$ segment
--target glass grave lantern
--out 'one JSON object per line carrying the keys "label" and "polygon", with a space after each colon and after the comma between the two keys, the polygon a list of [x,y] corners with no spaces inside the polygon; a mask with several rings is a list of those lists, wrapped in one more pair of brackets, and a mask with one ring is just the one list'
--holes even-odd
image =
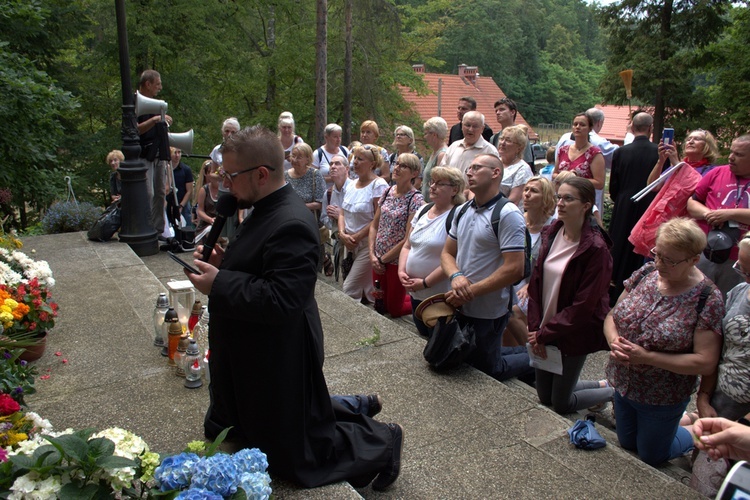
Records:
{"label": "glass grave lantern", "polygon": [[164,324],[165,315],[169,308],[169,300],[166,293],[160,293],[157,299],[153,315],[154,339],[154,346],[160,347],[164,346],[164,340],[166,327]]}
{"label": "glass grave lantern", "polygon": [[177,313],[180,324],[182,327],[183,332],[188,332],[188,328],[189,320],[195,299],[195,290],[189,280],[183,280],[181,281],[173,281],[166,283],[169,290],[170,303]]}

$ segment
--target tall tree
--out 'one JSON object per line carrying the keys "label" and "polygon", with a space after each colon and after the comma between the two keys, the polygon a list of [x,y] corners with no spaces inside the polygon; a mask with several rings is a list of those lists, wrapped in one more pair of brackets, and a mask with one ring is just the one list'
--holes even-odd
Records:
{"label": "tall tree", "polygon": [[600,9],[600,19],[607,32],[610,55],[606,63],[607,69],[602,86],[603,97],[610,102],[625,103],[625,93],[618,75],[624,69],[633,69],[633,96],[638,103],[654,106],[654,136],[660,136],[668,113],[690,108],[695,86],[694,77],[696,69],[692,53],[697,49],[705,46],[719,36],[727,22],[726,13],[731,0],[623,0]]}
{"label": "tall tree", "polygon": [[316,55],[315,78],[316,85],[315,114],[315,136],[318,144],[324,143],[324,129],[328,120],[327,115],[327,86],[328,82],[327,73],[327,57],[328,53],[327,38],[327,31],[328,15],[327,0],[317,0],[316,29]]}

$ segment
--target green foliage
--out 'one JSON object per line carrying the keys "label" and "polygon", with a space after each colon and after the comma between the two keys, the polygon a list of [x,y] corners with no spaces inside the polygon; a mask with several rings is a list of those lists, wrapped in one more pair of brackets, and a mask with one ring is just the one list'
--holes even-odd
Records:
{"label": "green foliage", "polygon": [[90,438],[95,429],[87,429],[56,437],[42,436],[51,444],[38,447],[30,457],[25,455],[15,455],[8,458],[13,465],[13,475],[17,477],[32,471],[37,472],[41,476],[54,475],[70,477],[71,482],[62,486],[58,495],[62,498],[108,498],[112,493],[111,487],[103,479],[102,474],[105,469],[115,469],[139,466],[136,461],[114,455],[116,445],[108,438]]}
{"label": "green foliage", "polygon": [[0,349],[2,356],[0,356],[0,393],[8,394],[21,405],[25,405],[25,397],[35,393],[35,376],[38,374],[35,366],[27,362],[18,359],[20,355],[25,351],[21,348],[10,348],[11,343],[4,341]]}
{"label": "green foliage", "polygon": [[88,230],[101,215],[101,209],[87,202],[76,203],[71,201],[54,203],[47,211],[41,221],[44,230],[46,234],[53,234]]}
{"label": "green foliage", "polygon": [[606,64],[607,68],[602,85],[602,93],[606,101],[622,104],[626,102],[625,92],[618,73],[625,69],[633,69],[633,105],[654,106],[655,134],[660,135],[663,124],[678,112],[691,114],[694,104],[696,62],[693,56],[695,50],[704,47],[718,37],[727,22],[726,12],[730,4],[729,0],[714,0],[710,2],[695,2],[688,0],[622,0],[601,9],[600,19],[608,34],[609,57]]}
{"label": "green foliage", "polygon": [[381,332],[377,326],[373,326],[373,332],[374,332],[372,336],[363,338],[356,342],[356,345],[364,347],[371,346],[375,345],[381,338]]}
{"label": "green foliage", "polygon": [[750,131],[750,65],[750,8],[746,6],[734,6],[731,11],[732,24],[725,30],[722,36],[699,53],[697,62],[701,67],[696,80],[703,84],[697,91],[695,100],[702,105],[702,126],[717,133],[727,144],[732,138]]}

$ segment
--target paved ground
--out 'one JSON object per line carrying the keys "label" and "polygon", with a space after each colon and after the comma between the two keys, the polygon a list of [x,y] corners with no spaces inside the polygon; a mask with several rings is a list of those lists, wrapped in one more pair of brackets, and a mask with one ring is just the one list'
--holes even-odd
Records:
{"label": "paved ground", "polygon": [[[380,420],[401,422],[406,430],[402,475],[392,489],[383,494],[342,484],[304,491],[274,480],[274,495],[285,498],[702,498],[672,477],[674,468],[656,470],[645,465],[618,447],[614,436],[602,427],[609,446],[590,453],[571,448],[565,431],[573,422],[539,405],[534,392],[519,382],[500,383],[467,366],[447,375],[430,372],[420,355],[424,345],[406,319],[391,320],[348,298],[326,280],[320,279],[316,292],[325,333],[326,362],[325,371],[331,393],[380,392],[385,402]],[[48,379],[37,382],[38,393],[28,399],[32,409],[50,419],[56,429],[121,426],[143,437],[155,451],[177,453],[190,440],[202,438],[202,418],[207,406],[207,389],[186,390],[152,344],[151,317],[155,300],[167,281],[183,277],[179,267],[162,254],[140,259],[125,244],[88,242],[83,233],[26,238],[24,251],[50,263],[57,282],[53,295],[60,304],[60,318],[49,339],[47,354],[36,363]],[[594,356],[585,369],[591,378],[599,378],[604,357]],[[382,338],[373,346],[363,347],[357,343],[379,329]]]}

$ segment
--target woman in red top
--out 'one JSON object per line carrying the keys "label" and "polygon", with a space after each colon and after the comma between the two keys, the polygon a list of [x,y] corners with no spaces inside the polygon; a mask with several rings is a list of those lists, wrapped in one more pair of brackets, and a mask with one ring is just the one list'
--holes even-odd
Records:
{"label": "woman in red top", "polygon": [[572,126],[574,143],[560,148],[553,175],[553,180],[560,171],[572,171],[579,177],[591,180],[595,189],[600,190],[604,188],[605,178],[605,163],[601,150],[589,141],[589,134],[593,129],[593,120],[584,113],[580,113],[574,117]]}

